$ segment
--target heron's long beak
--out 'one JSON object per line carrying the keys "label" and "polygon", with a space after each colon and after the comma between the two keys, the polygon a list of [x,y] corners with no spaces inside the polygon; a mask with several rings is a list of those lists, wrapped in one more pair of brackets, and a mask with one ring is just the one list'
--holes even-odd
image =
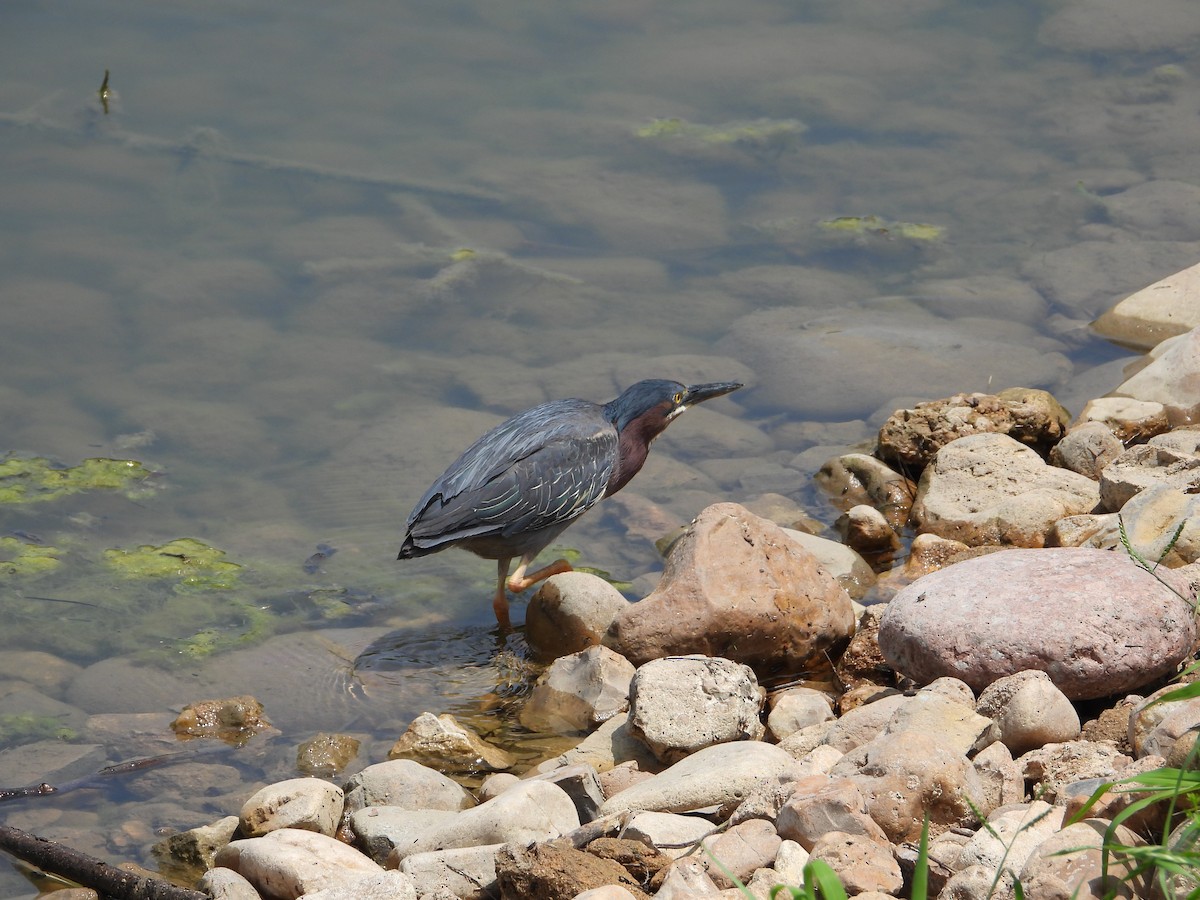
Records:
{"label": "heron's long beak", "polygon": [[730,393],[743,387],[743,383],[731,382],[717,382],[690,386],[686,388],[684,399],[680,405],[686,407],[717,397]]}

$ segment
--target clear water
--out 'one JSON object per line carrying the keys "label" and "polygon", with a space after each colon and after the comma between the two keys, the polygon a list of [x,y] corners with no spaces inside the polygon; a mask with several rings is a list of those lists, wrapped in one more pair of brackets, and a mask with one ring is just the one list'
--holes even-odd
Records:
{"label": "clear water", "polygon": [[[295,744],[319,729],[353,730],[374,762],[416,712],[449,710],[519,746],[508,716],[523,679],[521,646],[498,647],[489,607],[494,565],[460,553],[395,562],[410,504],[463,446],[506,414],[560,395],[607,400],[638,377],[748,381],[747,390],[686,416],[659,442],[638,481],[563,536],[580,559],[643,591],[657,570],[656,529],[687,521],[708,502],[780,492],[821,520],[834,517],[808,483],[823,454],[868,438],[883,416],[901,402],[1033,380],[1072,407],[1115,386],[1128,354],[1090,335],[1086,323],[1126,293],[1193,262],[1199,247],[1187,223],[1117,220],[1106,199],[1148,178],[1197,182],[1197,74],[1174,4],[1148,4],[1128,40],[1093,34],[1082,4],[852,0],[835,3],[268,3],[17,2],[0,11],[0,316],[0,450],[72,467],[89,456],[138,459],[156,473],[138,494],[95,490],[34,504],[0,505],[0,533],[59,551],[60,567],[37,578],[0,573],[0,664],[36,649],[92,670],[44,691],[92,713],[163,711],[206,696],[253,692],[283,733],[264,758],[230,757],[246,782],[202,783],[204,798],[164,805],[108,787],[3,807],[7,819],[110,857],[143,859],[157,829],[193,826],[235,811],[255,782],[290,776]],[[104,553],[188,537],[244,566],[232,590],[189,590],[174,580],[126,579]],[[27,896],[23,880],[0,873],[0,897]],[[869,216],[853,234],[818,223]],[[831,336],[828,345],[784,341],[804,331]],[[337,552],[304,568],[320,544]],[[110,70],[106,113],[98,90]],[[18,683],[9,664],[0,687]]]}

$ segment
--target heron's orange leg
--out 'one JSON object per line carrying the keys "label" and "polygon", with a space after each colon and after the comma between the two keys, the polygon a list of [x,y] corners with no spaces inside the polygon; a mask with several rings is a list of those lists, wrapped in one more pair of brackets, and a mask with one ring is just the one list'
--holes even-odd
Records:
{"label": "heron's orange leg", "polygon": [[505,584],[508,574],[508,570],[512,559],[499,559],[498,564],[498,584],[493,603],[494,613],[502,631],[511,631],[511,624],[509,614],[509,606],[505,590]]}
{"label": "heron's orange leg", "polygon": [[507,581],[508,589],[515,593],[523,591],[536,583],[554,575],[574,571],[571,565],[566,559],[560,559],[526,576],[525,571],[530,561],[523,558],[517,569]]}

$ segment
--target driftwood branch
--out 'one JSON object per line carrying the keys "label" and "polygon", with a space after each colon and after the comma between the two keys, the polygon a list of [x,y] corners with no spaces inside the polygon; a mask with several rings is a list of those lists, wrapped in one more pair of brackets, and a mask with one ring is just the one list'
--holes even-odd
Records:
{"label": "driftwood branch", "polygon": [[102,896],[116,900],[209,900],[208,894],[176,886],[163,880],[141,876],[112,866],[98,859],[58,843],[9,826],[0,825],[0,849],[29,863],[46,872],[60,876],[92,889]]}

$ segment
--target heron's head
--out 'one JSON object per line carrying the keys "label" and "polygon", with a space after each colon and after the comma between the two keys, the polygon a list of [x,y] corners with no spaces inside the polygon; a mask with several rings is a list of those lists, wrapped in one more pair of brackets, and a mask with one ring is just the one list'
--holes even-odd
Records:
{"label": "heron's head", "polygon": [[648,442],[663,431],[678,415],[691,406],[709,399],[727,394],[742,387],[740,382],[718,382],[688,386],[671,380],[645,380],[628,387],[618,398],[605,405],[605,414],[621,434],[631,428],[643,435]]}

